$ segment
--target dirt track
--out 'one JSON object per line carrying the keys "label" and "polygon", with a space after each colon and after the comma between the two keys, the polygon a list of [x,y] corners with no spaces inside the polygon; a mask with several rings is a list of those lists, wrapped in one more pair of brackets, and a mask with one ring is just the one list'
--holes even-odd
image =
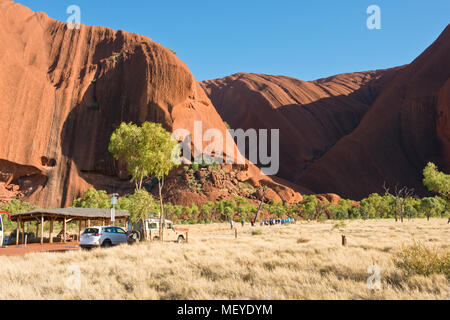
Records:
{"label": "dirt track", "polygon": [[27,244],[26,246],[22,245],[13,245],[0,248],[0,256],[23,256],[27,254],[33,253],[44,252],[62,252],[69,251],[80,250],[79,244],[74,242],[72,243],[68,243],[64,244],[60,243],[56,244],[43,244],[45,245],[37,244]]}

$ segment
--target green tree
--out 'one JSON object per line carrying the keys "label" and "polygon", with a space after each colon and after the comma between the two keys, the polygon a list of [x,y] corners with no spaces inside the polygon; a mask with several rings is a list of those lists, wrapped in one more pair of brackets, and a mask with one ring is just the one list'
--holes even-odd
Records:
{"label": "green tree", "polygon": [[74,200],[72,206],[76,208],[94,208],[109,209],[111,206],[110,198],[108,196],[107,192],[103,190],[97,190],[94,188],[90,188],[79,198]]}
{"label": "green tree", "polygon": [[200,206],[200,215],[201,213],[200,219],[205,220],[203,221],[207,222],[211,220],[212,212],[214,208],[214,203],[210,201],[209,201]]}
{"label": "green tree", "polygon": [[119,205],[120,209],[129,211],[130,215],[130,220],[133,222],[141,221],[143,226],[144,238],[147,237],[145,225],[145,220],[149,217],[149,213],[152,212],[158,211],[158,204],[148,192],[144,189],[139,189],[141,190],[136,190],[134,194],[128,196],[120,201],[119,200]]}
{"label": "green tree", "polygon": [[450,202],[450,175],[439,171],[438,170],[436,165],[430,162],[425,168],[423,172],[424,177],[423,182],[428,189],[430,191],[438,194],[447,201]]}
{"label": "green tree", "polygon": [[421,199],[420,204],[420,210],[424,213],[427,218],[427,220],[434,216],[438,216],[443,212],[445,212],[446,205],[445,200],[439,197],[426,197]]}
{"label": "green tree", "polygon": [[215,209],[216,213],[220,215],[220,220],[223,221],[230,221],[235,218],[234,217],[236,210],[236,202],[233,200],[223,200],[219,201],[215,201]]}
{"label": "green tree", "polygon": [[305,219],[309,219],[311,220],[315,218],[317,212],[316,210],[316,206],[317,208],[319,202],[317,198],[313,195],[306,195],[303,200],[300,204],[299,206],[301,211],[300,212],[301,216]]}
{"label": "green tree", "polygon": [[[13,215],[15,214],[29,212],[38,209],[35,205],[15,199],[13,199],[8,203],[0,204],[0,211],[6,211]],[[11,230],[16,228],[15,224],[7,219],[3,219],[4,226],[5,230]]]}
{"label": "green tree", "polygon": [[136,190],[141,190],[144,177],[154,176],[158,181],[160,205],[160,238],[162,242],[164,235],[163,228],[165,219],[162,192],[164,184],[164,179],[173,167],[180,164],[180,151],[178,143],[173,138],[170,132],[164,129],[161,124],[146,122],[140,127],[131,123],[128,124],[124,123],[112,134],[109,149],[116,160],[124,160],[128,165],[128,170],[136,184]]}

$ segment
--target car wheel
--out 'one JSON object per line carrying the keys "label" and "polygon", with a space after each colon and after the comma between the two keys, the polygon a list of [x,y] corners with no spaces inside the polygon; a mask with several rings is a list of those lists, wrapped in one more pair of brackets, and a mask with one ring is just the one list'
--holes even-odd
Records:
{"label": "car wheel", "polygon": [[176,242],[180,243],[184,243],[185,241],[184,237],[183,236],[179,236],[178,239],[178,241]]}
{"label": "car wheel", "polygon": [[108,239],[104,241],[102,245],[103,248],[110,248],[112,245],[111,240]]}
{"label": "car wheel", "polygon": [[140,232],[138,231],[135,231],[131,232],[131,233],[128,238],[128,242],[131,243],[138,243],[141,239]]}

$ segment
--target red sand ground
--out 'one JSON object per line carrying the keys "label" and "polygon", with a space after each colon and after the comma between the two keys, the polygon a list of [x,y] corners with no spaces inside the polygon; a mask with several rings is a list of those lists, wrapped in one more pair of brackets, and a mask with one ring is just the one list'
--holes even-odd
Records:
{"label": "red sand ground", "polygon": [[64,244],[63,243],[53,244],[43,244],[45,245],[37,244],[27,244],[26,246],[22,245],[17,246],[13,245],[0,248],[0,256],[23,256],[31,253],[54,252],[64,252],[76,250],[81,250],[76,241],[72,243],[68,243]]}

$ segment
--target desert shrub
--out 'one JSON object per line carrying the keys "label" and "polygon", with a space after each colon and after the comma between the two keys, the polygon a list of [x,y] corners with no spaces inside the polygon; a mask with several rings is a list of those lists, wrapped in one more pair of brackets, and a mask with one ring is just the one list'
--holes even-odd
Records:
{"label": "desert shrub", "polygon": [[200,209],[200,218],[206,221],[211,219],[214,207],[214,203],[210,201],[201,206]]}
{"label": "desert shrub", "polygon": [[299,205],[300,212],[300,216],[305,219],[315,219],[317,216],[319,202],[315,196],[313,195],[307,195]]}
{"label": "desert shrub", "polygon": [[446,201],[440,197],[437,196],[433,197],[426,197],[421,199],[419,204],[416,209],[420,212],[420,216],[429,218],[432,217],[438,217],[445,216],[446,214]]}
{"label": "desert shrub", "polygon": [[260,230],[253,230],[252,233],[253,236],[260,235],[262,235],[262,231]]}
{"label": "desert shrub", "polygon": [[365,219],[382,218],[386,218],[394,214],[394,210],[393,201],[392,197],[388,195],[381,195],[374,193],[368,196],[360,201],[361,208],[360,213],[360,217]]}
{"label": "desert shrub", "polygon": [[337,205],[331,205],[329,208],[330,214],[332,219],[342,220],[344,219],[348,219],[349,217],[349,212],[351,208],[351,205],[349,200],[341,199]]}
{"label": "desert shrub", "polygon": [[339,229],[343,229],[347,226],[345,222],[344,221],[340,221],[340,222],[333,224],[333,225],[332,229],[334,230]]}
{"label": "desert shrub", "polygon": [[441,252],[436,249],[427,247],[419,242],[415,242],[414,245],[402,248],[401,252],[397,254],[394,260],[394,264],[408,275],[412,275],[416,274],[421,275],[428,276],[432,274],[443,274],[450,280],[450,252]]}
{"label": "desert shrub", "polygon": [[286,206],[281,202],[272,201],[268,204],[266,204],[265,203],[264,208],[269,214],[278,218],[281,218],[287,215],[287,213]]}
{"label": "desert shrub", "polygon": [[215,204],[215,208],[214,206],[215,211],[219,216],[220,221],[229,221],[234,218],[237,206],[236,201],[232,200],[222,200],[220,201],[216,201]]}

